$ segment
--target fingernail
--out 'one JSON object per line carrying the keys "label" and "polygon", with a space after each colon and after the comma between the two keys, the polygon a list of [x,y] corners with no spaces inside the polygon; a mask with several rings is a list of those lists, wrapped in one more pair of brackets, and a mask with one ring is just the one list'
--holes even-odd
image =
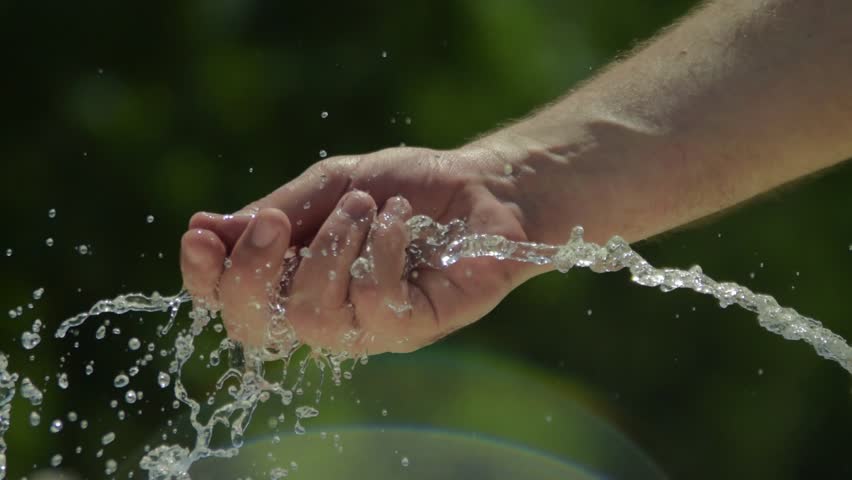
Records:
{"label": "fingernail", "polygon": [[359,220],[365,218],[371,210],[372,206],[368,199],[368,195],[366,193],[358,191],[353,191],[346,196],[341,207],[344,212],[353,220]]}
{"label": "fingernail", "polygon": [[259,248],[266,248],[276,239],[280,232],[278,226],[275,221],[263,215],[258,215],[255,220],[255,224],[251,233],[251,241],[254,247]]}
{"label": "fingernail", "polygon": [[193,245],[186,249],[182,252],[187,262],[192,265],[196,266],[200,266],[204,264],[206,259],[204,252],[200,251],[200,249]]}

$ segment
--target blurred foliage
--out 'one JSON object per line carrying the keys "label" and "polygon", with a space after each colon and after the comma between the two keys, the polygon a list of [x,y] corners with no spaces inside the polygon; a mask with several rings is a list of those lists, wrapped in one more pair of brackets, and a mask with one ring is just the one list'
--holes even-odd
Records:
{"label": "blurred foliage", "polygon": [[[559,96],[615,57],[687,11],[694,2],[621,0],[598,2],[527,0],[396,2],[286,2],[238,0],[111,2],[98,0],[74,2],[0,2],[3,107],[0,134],[0,212],[5,223],[0,248],[14,253],[1,258],[0,295],[3,311],[23,306],[24,317],[3,319],[0,350],[12,354],[12,365],[40,385],[54,385],[58,370],[70,372],[72,389],[49,388],[38,428],[25,423],[30,405],[15,401],[10,456],[12,479],[47,463],[54,452],[64,452],[66,465],[93,479],[102,476],[104,458],[122,459],[161,434],[166,396],[154,392],[153,369],[144,369],[146,397],[119,423],[108,401],[119,397],[110,379],[138,356],[125,348],[129,335],[154,340],[151,326],[130,318],[112,319],[123,331],[108,343],[94,341],[94,324],[86,327],[79,338],[62,342],[47,340],[31,353],[20,349],[20,334],[37,317],[47,324],[46,338],[61,319],[89,307],[95,300],[130,290],[175,292],[180,283],[177,265],[178,240],[192,211],[232,211],[294,177],[319,158],[320,149],[333,154],[368,151],[400,144],[450,148]],[[848,449],[852,415],[849,375],[802,344],[787,342],[760,329],[751,315],[685,292],[664,294],[631,284],[625,274],[597,275],[581,271],[536,278],[520,288],[484,320],[418,355],[446,355],[476,349],[578,385],[589,402],[673,478],[852,478]],[[652,263],[686,266],[699,262],[712,277],[742,282],[822,321],[846,338],[852,338],[852,306],[846,297],[852,287],[852,218],[849,214],[852,165],[846,164],[699,224],[638,245]],[[490,400],[475,382],[448,390],[446,402],[466,401],[466,415],[480,425],[506,411],[485,408]],[[89,431],[70,424],[61,436],[47,433],[47,424],[72,409],[91,422]],[[442,408],[418,399],[417,390],[437,387],[415,382],[409,388],[409,410]],[[121,439],[96,458],[101,434],[121,429]],[[363,410],[338,417],[341,423],[376,420],[377,412]],[[203,391],[211,376],[200,368],[189,381]],[[370,384],[371,396],[397,398],[379,382]],[[47,290],[42,301],[31,301],[33,289]],[[93,360],[96,374],[88,378],[81,371]],[[92,254],[80,255],[74,247],[86,244]],[[449,427],[464,430],[463,418]],[[80,457],[72,449],[86,444]]]}

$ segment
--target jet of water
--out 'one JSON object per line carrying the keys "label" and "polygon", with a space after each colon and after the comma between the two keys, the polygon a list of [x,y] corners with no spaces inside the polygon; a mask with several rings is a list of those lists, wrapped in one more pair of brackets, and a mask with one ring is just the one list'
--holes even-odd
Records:
{"label": "jet of water", "polygon": [[[583,240],[583,227],[575,227],[567,243],[559,245],[512,241],[497,235],[469,233],[463,221],[456,220],[443,225],[426,216],[414,216],[407,223],[412,243],[408,247],[408,272],[417,267],[443,269],[467,258],[491,257],[503,261],[515,261],[551,266],[564,273],[575,267],[587,268],[599,273],[629,269],[634,283],[667,291],[683,288],[714,297],[722,307],[736,305],[757,314],[758,323],[768,330],[790,340],[802,340],[814,347],[819,356],[835,361],[852,374],[852,350],[843,339],[823,326],[816,320],[782,306],[771,296],[755,293],[743,286],[729,282],[718,282],[705,274],[697,266],[686,270],[654,267],[637,253],[620,237],[614,236],[603,246]],[[219,391],[229,382],[228,392],[231,398],[225,405],[218,406],[205,423],[198,420],[202,404],[190,397],[181,380],[183,367],[194,351],[193,341],[215,314],[197,307],[191,314],[192,326],[178,333],[175,342],[175,357],[169,370],[174,377],[172,384],[175,397],[190,409],[190,420],[196,432],[195,445],[190,449],[177,445],[160,445],[148,453],[139,464],[154,479],[186,479],[192,463],[207,457],[231,457],[238,453],[245,430],[257,405],[272,395],[279,396],[283,405],[290,405],[294,389],[285,387],[282,382],[264,379],[264,364],[271,360],[288,361],[299,344],[293,337],[286,320],[285,299],[273,298],[269,303],[274,306],[268,334],[270,340],[281,346],[281,339],[287,339],[288,348],[244,350],[226,338],[214,358],[222,351],[229,351],[232,366],[215,385]],[[186,291],[171,296],[128,294],[97,302],[90,310],[70,318],[60,325],[54,336],[62,339],[71,328],[79,327],[90,317],[106,313],[169,311],[169,322],[159,332],[161,336],[171,328],[181,305],[192,299]],[[0,480],[3,476],[4,447],[2,433],[9,422],[9,404],[4,399],[13,395],[16,378],[5,372],[6,358],[0,355]],[[331,365],[333,379],[339,384],[342,362],[348,358],[346,352],[335,354],[319,351],[312,358],[321,358],[318,366]],[[230,426],[231,444],[224,448],[211,448],[210,443],[216,424]],[[352,265],[353,274],[363,275],[373,271],[371,258],[359,258]],[[313,407],[304,406],[297,408],[297,434],[301,427],[298,420],[319,414]],[[308,364],[306,359],[300,362],[298,385]],[[291,275],[294,268],[285,268]]]}

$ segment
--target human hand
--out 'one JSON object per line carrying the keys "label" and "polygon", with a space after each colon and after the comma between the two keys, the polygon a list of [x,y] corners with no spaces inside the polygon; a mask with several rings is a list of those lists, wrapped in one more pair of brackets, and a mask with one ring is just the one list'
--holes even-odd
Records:
{"label": "human hand", "polygon": [[[479,150],[440,151],[411,148],[393,148],[361,156],[334,157],[317,163],[300,176],[233,215],[199,213],[193,216],[182,240],[181,266],[185,286],[194,297],[221,311],[229,336],[254,347],[265,344],[271,312],[270,305],[282,276],[285,257],[295,249],[304,252],[286,293],[286,317],[298,340],[314,347],[356,353],[409,352],[431,343],[485,315],[513,288],[534,274],[536,267],[488,258],[466,259],[440,270],[423,267],[405,273],[408,231],[404,223],[413,215],[424,214],[442,223],[464,218],[471,232],[498,234],[513,240],[527,240],[521,211],[514,200],[514,184],[504,162]],[[349,266],[360,256],[367,256],[369,246],[373,264],[372,273],[353,279]]]}

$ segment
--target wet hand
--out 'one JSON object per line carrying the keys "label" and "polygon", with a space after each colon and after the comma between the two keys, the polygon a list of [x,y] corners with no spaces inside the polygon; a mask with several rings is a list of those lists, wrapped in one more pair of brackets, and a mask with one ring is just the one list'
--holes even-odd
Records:
{"label": "wet hand", "polygon": [[[443,223],[456,218],[464,219],[472,232],[499,234],[515,240],[526,240],[520,212],[512,200],[512,183],[504,172],[504,166],[487,157],[459,152],[440,152],[426,149],[396,148],[358,157],[335,157],[316,164],[299,177],[233,215],[195,214],[182,241],[181,265],[185,286],[197,300],[221,310],[230,336],[249,345],[264,345],[286,258],[298,250],[301,259],[283,295],[286,299],[286,318],[299,341],[317,347],[353,353],[407,352],[420,348],[484,316],[513,288],[535,273],[535,267],[485,258],[464,260],[444,269],[419,268],[411,271],[406,270],[406,247],[410,241],[405,223],[414,214],[425,214]],[[359,256],[372,259],[371,271],[353,278],[349,268]]]}

